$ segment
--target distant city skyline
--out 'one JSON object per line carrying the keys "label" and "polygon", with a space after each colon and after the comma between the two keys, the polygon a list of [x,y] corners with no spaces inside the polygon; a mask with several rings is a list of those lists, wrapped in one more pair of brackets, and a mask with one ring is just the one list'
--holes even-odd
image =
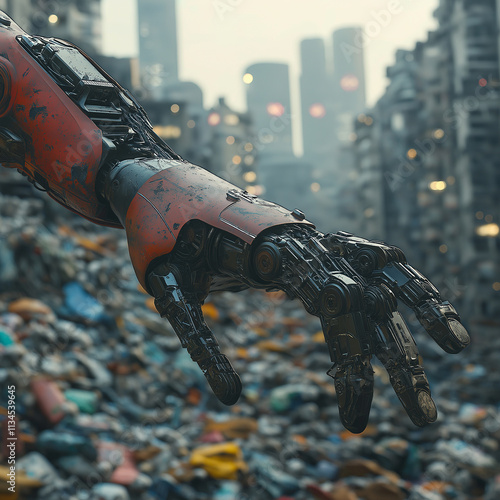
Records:
{"label": "distant city skyline", "polygon": [[[295,5],[291,11],[287,0],[275,0],[271,3],[261,0],[178,0],[179,66],[181,79],[196,81],[203,89],[207,106],[214,105],[218,97],[224,95],[232,105],[243,109],[245,105],[245,95],[241,79],[244,68],[254,63],[268,61],[289,63],[291,67],[291,77],[295,79],[299,75],[300,41],[305,38],[323,37],[328,47],[333,31],[341,27],[360,25],[365,31],[366,68],[368,89],[367,95],[369,104],[373,104],[383,91],[386,85],[385,68],[394,62],[395,52],[398,48],[411,48],[418,41],[426,38],[426,33],[437,25],[431,15],[437,6],[437,0],[422,0],[418,3],[408,0],[354,0],[348,5],[336,6],[327,0],[312,0],[306,4]],[[137,19],[136,0],[103,0],[104,30],[104,49],[107,54],[121,56],[136,56],[138,52]],[[381,15],[384,10],[389,16]]]}
{"label": "distant city skyline", "polygon": [[[367,86],[367,104],[373,105],[386,88],[385,69],[395,61],[395,51],[400,48],[412,49],[417,41],[426,39],[428,31],[436,28],[432,14],[439,0],[369,0],[352,0],[349,5],[333,3],[329,0],[311,0],[307,3],[295,3],[292,10],[288,0],[275,0],[271,3],[264,0],[178,0],[179,74],[181,79],[196,82],[203,90],[205,107],[214,106],[220,96],[224,96],[229,105],[240,110],[245,110],[245,90],[242,78],[245,68],[257,62],[277,62],[290,64],[290,72],[293,113],[299,113],[300,40],[319,36],[325,40],[328,60],[331,52],[331,37],[334,30],[348,26],[360,26],[365,34],[360,43],[364,44]],[[103,47],[106,54],[120,56],[136,56],[138,52],[137,11],[136,0],[103,0]],[[297,152],[301,152],[300,139],[295,141]],[[293,132],[296,139],[301,132],[297,127]],[[349,51],[357,48],[346,48],[347,57]]]}

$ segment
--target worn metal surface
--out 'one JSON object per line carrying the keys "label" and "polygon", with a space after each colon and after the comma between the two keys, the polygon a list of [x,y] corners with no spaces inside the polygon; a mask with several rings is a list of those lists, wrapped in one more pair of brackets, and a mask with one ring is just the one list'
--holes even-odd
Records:
{"label": "worn metal surface", "polygon": [[296,219],[290,211],[278,205],[247,194],[233,185],[198,166],[175,160],[162,160],[166,168],[150,178],[139,190],[129,207],[126,218],[126,228],[131,258],[139,280],[145,287],[145,276],[148,266],[154,259],[170,253],[174,247],[181,229],[188,221],[199,220],[236,236],[250,244],[261,232],[270,227],[286,224],[300,224],[313,225],[309,221]]}
{"label": "worn metal surface", "polygon": [[68,208],[97,223],[106,225],[117,226],[115,217],[109,208],[98,200],[95,191],[95,181],[102,154],[102,134],[98,127],[80,110],[46,72],[19,43],[16,36],[26,35],[24,31],[12,21],[10,26],[0,25],[0,64],[4,70],[0,75],[3,76],[8,102],[3,103],[0,112],[0,127],[17,132],[24,141],[25,147],[24,163],[14,161],[7,150],[3,149],[0,161],[2,166],[20,169],[31,179],[39,183],[56,200]]}

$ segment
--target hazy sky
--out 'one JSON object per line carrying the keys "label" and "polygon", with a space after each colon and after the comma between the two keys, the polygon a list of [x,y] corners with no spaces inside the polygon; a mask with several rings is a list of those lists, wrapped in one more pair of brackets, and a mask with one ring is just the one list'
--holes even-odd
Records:
{"label": "hazy sky", "polygon": [[[427,32],[437,26],[432,14],[439,0],[178,0],[178,23],[180,74],[181,79],[194,81],[203,88],[205,107],[213,106],[219,96],[226,96],[229,105],[241,110],[245,110],[244,87],[241,78],[245,68],[252,63],[263,61],[289,62],[291,66],[292,92],[296,92],[297,80],[299,73],[299,44],[301,39],[309,37],[322,37],[330,44],[332,30],[340,27],[358,25],[365,28],[365,55],[369,103],[374,103],[386,87],[385,68],[394,61],[394,53],[397,48],[412,48],[417,40],[425,40]],[[136,55],[138,50],[136,20],[136,0],[103,0],[104,30],[104,50],[111,55]]]}

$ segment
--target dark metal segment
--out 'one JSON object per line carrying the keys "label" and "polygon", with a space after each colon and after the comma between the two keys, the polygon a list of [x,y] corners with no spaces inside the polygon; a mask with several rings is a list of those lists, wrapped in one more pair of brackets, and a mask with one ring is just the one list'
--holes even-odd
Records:
{"label": "dark metal segment", "polygon": [[223,404],[230,405],[235,404],[239,398],[242,388],[241,381],[227,357],[221,353],[219,345],[213,334],[204,321],[199,301],[194,291],[191,284],[185,284],[183,292],[176,276],[180,274],[176,269],[159,266],[158,271],[149,274],[149,283],[155,297],[155,305],[161,316],[167,318],[177,335],[183,348],[186,348],[192,359],[196,362],[207,379],[214,393]]}

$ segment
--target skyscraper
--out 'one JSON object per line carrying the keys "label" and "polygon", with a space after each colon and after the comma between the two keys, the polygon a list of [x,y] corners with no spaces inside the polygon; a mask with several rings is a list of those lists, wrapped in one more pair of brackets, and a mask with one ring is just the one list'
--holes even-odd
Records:
{"label": "skyscraper", "polygon": [[261,158],[273,155],[292,156],[292,114],[290,96],[289,67],[285,64],[268,62],[255,64],[247,68],[244,79],[247,84],[247,101],[248,111],[252,115],[256,130],[260,148]]}
{"label": "skyscraper", "polygon": [[325,155],[331,154],[333,126],[332,122],[333,116],[332,101],[326,63],[324,40],[315,38],[303,40],[300,47],[301,51],[301,65],[300,88],[302,120],[303,149],[304,155],[310,159],[321,161]]}
{"label": "skyscraper", "polygon": [[177,39],[176,0],[138,0],[139,28],[139,57],[142,85],[150,92],[153,97],[162,98],[165,90],[170,84],[178,81],[178,58]]}
{"label": "skyscraper", "polygon": [[331,141],[333,164],[329,174],[321,183],[328,194],[327,198],[332,201],[331,211],[337,227],[351,227],[357,211],[355,204],[356,194],[354,184],[356,177],[355,161],[352,149],[352,144],[356,137],[354,129],[354,123],[358,116],[365,109],[365,81],[364,60],[361,29],[356,27],[337,29],[333,34],[333,74],[331,83],[332,107],[334,111],[333,131]]}
{"label": "skyscraper", "polygon": [[365,85],[364,52],[362,42],[362,30],[358,27],[350,27],[336,30],[333,34],[333,91],[337,109],[340,113],[347,112],[353,114],[361,113],[365,107]]}

